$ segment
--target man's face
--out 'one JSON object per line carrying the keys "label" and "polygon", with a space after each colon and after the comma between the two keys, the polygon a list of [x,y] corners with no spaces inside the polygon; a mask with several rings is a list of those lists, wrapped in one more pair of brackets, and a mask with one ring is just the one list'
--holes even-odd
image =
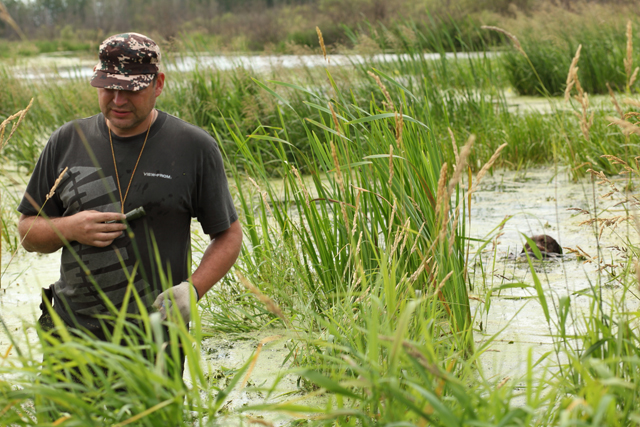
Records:
{"label": "man's face", "polygon": [[161,94],[164,84],[164,73],[159,73],[155,82],[145,88],[138,91],[130,91],[99,88],[98,93],[99,105],[102,112],[106,118],[111,129],[117,136],[132,136],[142,133],[148,129],[149,121],[153,118],[150,114],[155,106],[156,98]]}

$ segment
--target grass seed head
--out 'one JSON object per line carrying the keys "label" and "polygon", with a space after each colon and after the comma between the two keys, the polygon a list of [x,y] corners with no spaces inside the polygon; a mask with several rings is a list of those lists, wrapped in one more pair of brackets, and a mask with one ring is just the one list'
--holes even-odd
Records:
{"label": "grass seed head", "polygon": [[459,161],[459,156],[458,149],[455,138],[454,134],[450,127],[448,127],[448,131],[451,138],[451,139],[456,165]]}
{"label": "grass seed head", "polygon": [[333,104],[329,102],[328,105],[330,109],[336,130],[341,136],[342,134],[340,128],[339,122],[336,114],[332,105]]}
{"label": "grass seed head", "polygon": [[501,152],[508,144],[504,143],[497,149],[487,163],[485,163],[478,174],[477,174],[475,182],[470,192],[471,193],[476,191],[479,184],[488,171],[493,165],[499,156]]}
{"label": "grass seed head", "polygon": [[637,78],[638,74],[640,70],[640,67],[636,67],[629,81],[629,87],[632,87],[634,84]]}
{"label": "grass seed head", "polygon": [[236,275],[239,280],[243,286],[258,298],[258,300],[264,304],[268,311],[282,319],[285,324],[289,326],[290,324],[289,320],[285,317],[282,311],[278,305],[270,298],[262,293],[257,287],[250,283],[244,275],[238,271],[236,271]]}
{"label": "grass seed head", "polygon": [[54,183],[50,191],[47,195],[45,201],[49,200],[55,193],[55,191],[61,182],[64,176],[68,170],[70,168],[66,167],[65,168],[61,173]]}
{"label": "grass seed head", "polygon": [[574,85],[580,87],[577,73],[578,69],[577,64],[580,57],[581,45],[579,45],[573,58],[569,68],[566,85],[565,94],[565,101],[569,101],[570,93]]}
{"label": "grass seed head", "polygon": [[480,27],[483,29],[495,31],[503,34],[509,38],[512,42],[514,46],[523,56],[527,57],[527,55],[516,36],[503,29],[498,27],[484,25]]}
{"label": "grass seed head", "polygon": [[608,82],[606,84],[613,104],[616,110],[622,119],[624,118],[624,113],[618,102],[612,89]]}
{"label": "grass seed head", "polygon": [[624,135],[629,135],[633,134],[640,135],[640,127],[634,124],[627,121],[611,117],[606,117],[607,120],[612,124],[619,126]]}
{"label": "grass seed head", "polygon": [[322,33],[319,27],[317,26],[316,25],[316,30],[318,37],[320,46],[322,50],[324,59],[328,63],[330,62],[327,56],[327,52]]}
{"label": "grass seed head", "polygon": [[390,109],[395,111],[395,106],[386,87],[382,82],[378,75],[370,71],[366,72],[375,80],[377,85],[378,85],[386,99],[389,105]]}
{"label": "grass seed head", "polygon": [[[0,125],[0,150],[7,144],[19,126],[29,110],[33,104],[34,98],[32,98],[26,108],[12,115],[3,121]],[[13,125],[11,131],[9,135],[6,139],[7,140],[3,139],[6,127],[8,126],[8,124],[16,118],[18,118],[17,122]]]}

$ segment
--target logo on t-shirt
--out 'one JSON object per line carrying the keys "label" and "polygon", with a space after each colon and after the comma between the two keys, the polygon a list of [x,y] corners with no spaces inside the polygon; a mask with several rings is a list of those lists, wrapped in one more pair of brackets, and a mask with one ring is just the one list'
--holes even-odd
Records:
{"label": "logo on t-shirt", "polygon": [[172,179],[172,177],[170,175],[158,173],[144,172],[144,176],[154,177],[158,177],[168,179]]}

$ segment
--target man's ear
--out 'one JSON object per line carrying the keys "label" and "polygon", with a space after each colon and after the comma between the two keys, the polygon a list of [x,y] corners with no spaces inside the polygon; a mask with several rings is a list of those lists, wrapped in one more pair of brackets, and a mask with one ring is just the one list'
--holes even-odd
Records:
{"label": "man's ear", "polygon": [[161,94],[164,87],[165,75],[164,73],[158,73],[156,80],[155,91],[155,95],[157,98]]}

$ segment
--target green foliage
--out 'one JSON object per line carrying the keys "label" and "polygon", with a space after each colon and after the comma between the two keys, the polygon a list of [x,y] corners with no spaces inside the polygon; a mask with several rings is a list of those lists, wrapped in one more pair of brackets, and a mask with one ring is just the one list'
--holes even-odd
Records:
{"label": "green foliage", "polygon": [[[626,47],[627,40],[623,28],[610,25],[599,25],[597,26],[585,26],[578,29],[566,29],[563,33],[553,35],[530,31],[518,36],[526,57],[512,48],[502,55],[510,83],[518,93],[525,95],[543,95],[547,93],[554,96],[564,94],[570,63],[576,53],[578,46],[582,44],[578,75],[585,91],[591,94],[608,94],[607,83],[616,90],[625,91],[628,77],[625,73],[624,60],[627,54]],[[639,39],[635,35],[633,56],[637,56],[640,52],[638,45]]]}

